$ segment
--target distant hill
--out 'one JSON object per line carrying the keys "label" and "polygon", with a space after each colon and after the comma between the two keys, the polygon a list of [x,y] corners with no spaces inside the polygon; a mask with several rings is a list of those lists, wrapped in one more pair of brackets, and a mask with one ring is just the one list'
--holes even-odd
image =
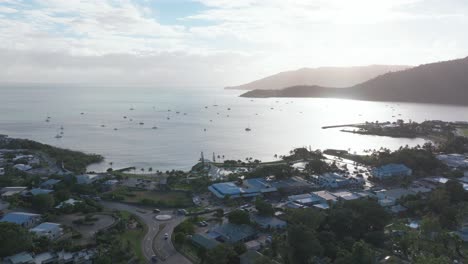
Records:
{"label": "distant hill", "polygon": [[464,105],[468,105],[468,57],[463,59],[427,64],[402,71],[387,73],[357,85],[347,88],[328,88],[317,86],[296,86],[287,88],[280,90],[257,90],[244,93],[241,97],[322,97],[345,98],[361,100],[383,101],[413,102]]}
{"label": "distant hill", "polygon": [[303,68],[298,70],[283,72],[258,80],[238,86],[226,87],[226,89],[249,90],[276,90],[299,85],[314,85],[332,87],[347,87],[355,85],[371,79],[385,73],[403,70],[411,67],[409,66],[393,65],[369,65],[371,66],[348,67],[331,67],[309,68]]}

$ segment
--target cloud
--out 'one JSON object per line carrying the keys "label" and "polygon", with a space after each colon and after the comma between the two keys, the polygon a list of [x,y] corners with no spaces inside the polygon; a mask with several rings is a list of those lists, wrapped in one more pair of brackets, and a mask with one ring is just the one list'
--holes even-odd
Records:
{"label": "cloud", "polygon": [[[166,7],[157,6],[157,2],[142,0],[34,0],[30,1],[0,0],[0,81],[32,80],[64,81],[113,82],[120,77],[123,83],[172,84],[191,84],[230,85],[280,71],[303,67],[338,65],[361,65],[377,63],[402,64],[415,64],[466,56],[468,52],[468,36],[460,33],[460,29],[468,27],[468,4],[462,0],[439,1],[435,0],[265,0],[190,0],[166,1]],[[172,11],[189,2],[200,6],[179,17]],[[161,13],[175,14],[170,23],[163,23],[157,19]],[[175,77],[183,75],[183,79]]]}

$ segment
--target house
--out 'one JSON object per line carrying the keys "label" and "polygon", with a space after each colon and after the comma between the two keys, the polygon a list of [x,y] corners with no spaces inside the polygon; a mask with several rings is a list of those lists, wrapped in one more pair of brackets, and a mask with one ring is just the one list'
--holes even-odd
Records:
{"label": "house", "polygon": [[440,154],[442,155],[437,155],[436,158],[448,166],[452,168],[459,168],[464,169],[468,168],[468,159],[465,155],[459,154]]}
{"label": "house", "polygon": [[0,176],[3,176],[5,173],[5,169],[4,168],[0,168]]}
{"label": "house", "polygon": [[256,251],[261,249],[262,245],[258,240],[253,240],[249,241],[245,243],[244,244],[247,250],[252,250]]}
{"label": "house", "polygon": [[374,177],[381,180],[393,177],[400,176],[411,176],[412,174],[412,170],[403,164],[388,164],[383,166],[375,168],[371,171],[373,177]]}
{"label": "house", "polygon": [[391,189],[387,190],[383,189],[382,190],[374,191],[373,193],[378,200],[378,202],[382,207],[394,206],[398,200],[405,196],[417,194],[410,189],[402,188],[394,188],[396,189]]}
{"label": "house", "polygon": [[346,191],[340,191],[336,192],[333,192],[332,195],[334,195],[340,201],[347,201],[359,199],[361,198],[361,196],[354,193],[353,193]]}
{"label": "house", "polygon": [[57,254],[49,252],[43,252],[45,253],[41,253],[34,256],[34,263],[37,264],[42,264],[57,263]]}
{"label": "house", "polygon": [[194,234],[191,238],[191,242],[196,246],[200,248],[202,248],[206,250],[209,250],[216,247],[216,246],[220,244],[221,243],[211,238],[205,236],[201,234]]}
{"label": "house", "polygon": [[59,237],[63,234],[63,230],[60,225],[60,224],[55,223],[45,222],[29,230],[30,232],[34,233],[39,236],[43,236],[49,238],[47,239],[53,240]]}
{"label": "house", "polygon": [[15,255],[7,257],[5,257],[3,263],[8,264],[33,264],[35,263],[33,258],[31,254],[26,252],[22,252]]}
{"label": "house", "polygon": [[0,221],[1,222],[7,222],[14,223],[20,225],[25,228],[30,228],[34,226],[41,221],[41,216],[38,214],[29,213],[21,212],[13,212],[5,215]]}
{"label": "house", "polygon": [[351,184],[351,181],[348,179],[339,174],[335,173],[324,173],[326,174],[312,176],[312,178],[314,182],[322,187],[327,188],[342,188],[347,186]]}
{"label": "house", "polygon": [[321,198],[318,197],[309,193],[305,193],[307,194],[303,194],[288,196],[288,200],[295,203],[303,205],[308,206],[322,202]]}
{"label": "house", "polygon": [[62,202],[54,208],[58,209],[69,206],[74,206],[78,203],[80,203],[83,201],[72,199],[74,198],[71,198],[67,200]]}
{"label": "house", "polygon": [[17,164],[13,166],[16,169],[22,171],[27,171],[33,168],[29,165],[23,164]]}
{"label": "house", "polygon": [[100,179],[100,175],[96,174],[81,174],[83,175],[79,175],[75,176],[77,181],[77,184],[90,184]]}
{"label": "house", "polygon": [[20,186],[16,186],[14,187],[5,187],[0,190],[0,194],[3,199],[6,199],[15,195],[21,193],[27,189],[27,187]]}
{"label": "house", "polygon": [[265,229],[281,229],[286,228],[287,224],[286,222],[278,218],[274,217],[266,216],[262,216],[258,214],[254,214],[252,215],[251,216],[251,220],[260,226],[260,228]]}
{"label": "house", "polygon": [[321,199],[321,203],[329,203],[329,202],[333,203],[337,201],[337,197],[335,196],[331,193],[327,191],[315,191],[317,192],[312,192],[311,194],[316,197],[320,199]]}
{"label": "house", "polygon": [[47,189],[54,189],[55,185],[61,182],[61,180],[55,179],[48,179],[48,180],[44,182],[41,185],[40,183],[40,188]]}
{"label": "house", "polygon": [[310,190],[314,185],[299,177],[294,177],[281,180],[276,180],[275,177],[266,177],[264,178],[255,178],[243,180],[239,180],[238,182],[228,182],[216,183],[208,187],[208,188],[216,197],[221,198],[229,197],[230,198],[253,197],[265,194],[277,192],[280,188],[284,193],[295,193]]}
{"label": "house", "polygon": [[231,244],[239,242],[245,242],[251,240],[256,237],[257,231],[252,227],[248,225],[238,225],[229,223],[214,228],[213,230],[208,233],[208,237],[215,239],[221,242],[229,243]]}
{"label": "house", "polygon": [[104,191],[108,191],[115,190],[117,186],[119,183],[119,181],[117,180],[108,180],[102,183],[102,188],[103,186]]}
{"label": "house", "polygon": [[280,264],[276,261],[272,260],[269,259],[265,256],[257,251],[251,250],[247,250],[247,251],[239,256],[239,263],[242,264],[251,264],[260,263],[260,260],[265,259],[269,260],[261,263],[265,263]]}
{"label": "house", "polygon": [[43,194],[49,194],[53,192],[53,190],[37,188],[34,188],[30,190],[25,194],[28,195],[35,196]]}

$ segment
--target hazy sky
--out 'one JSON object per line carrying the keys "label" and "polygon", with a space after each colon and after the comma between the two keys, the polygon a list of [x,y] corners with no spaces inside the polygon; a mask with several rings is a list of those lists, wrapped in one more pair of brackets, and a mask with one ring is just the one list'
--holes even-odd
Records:
{"label": "hazy sky", "polygon": [[156,86],[179,85],[204,85],[217,86],[234,85],[280,71],[304,67],[382,64],[406,64],[413,65],[468,56],[468,1],[463,0],[151,0],[80,1],[76,0],[0,0],[0,82],[65,82],[127,84],[147,84]]}

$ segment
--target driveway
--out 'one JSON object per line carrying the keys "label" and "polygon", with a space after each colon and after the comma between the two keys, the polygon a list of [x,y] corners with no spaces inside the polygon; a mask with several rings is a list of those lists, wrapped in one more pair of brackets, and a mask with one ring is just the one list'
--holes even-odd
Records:
{"label": "driveway", "polygon": [[[163,263],[174,264],[192,264],[189,260],[175,250],[170,239],[166,240],[164,238],[164,234],[168,233],[171,237],[174,227],[184,220],[183,216],[174,215],[172,210],[161,211],[160,214],[164,214],[171,215],[173,218],[167,221],[159,221],[155,219],[156,214],[152,213],[150,210],[127,204],[113,202],[103,201],[101,203],[104,207],[115,210],[123,211],[127,211],[139,217],[146,225],[148,229],[147,233],[144,238],[142,245],[143,254],[148,261],[148,263],[151,263],[151,257],[155,255],[164,260]],[[161,226],[163,229],[159,230]]]}

